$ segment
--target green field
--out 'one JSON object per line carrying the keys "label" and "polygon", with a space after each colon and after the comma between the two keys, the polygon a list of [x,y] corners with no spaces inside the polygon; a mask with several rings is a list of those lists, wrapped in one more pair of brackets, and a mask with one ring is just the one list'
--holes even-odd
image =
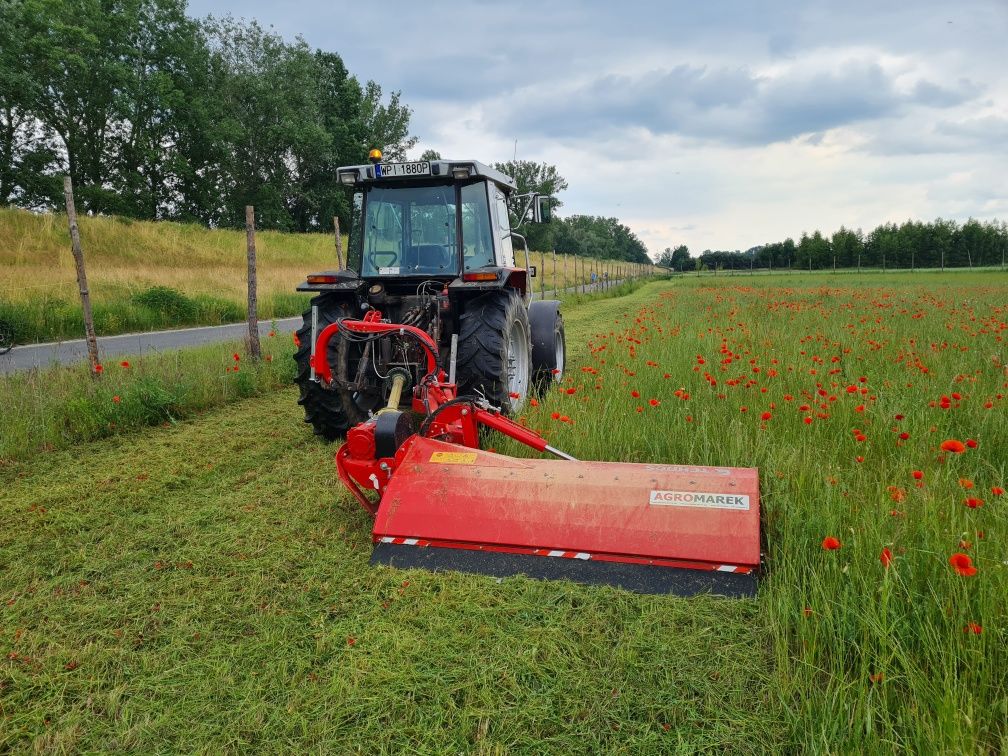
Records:
{"label": "green field", "polygon": [[[0,750],[433,752],[532,753],[1004,752],[1008,747],[1008,555],[1006,497],[996,492],[1008,485],[1008,428],[1005,417],[1008,279],[995,273],[913,276],[702,278],[650,284],[626,297],[585,303],[566,311],[571,367],[563,388],[524,414],[554,445],[583,458],[760,467],[766,571],[757,600],[647,598],[608,588],[369,568],[369,519],[341,489],[327,448],[301,423],[293,389],[271,391],[159,427],[26,457],[12,454],[0,469],[0,665]],[[970,557],[977,573],[961,576],[948,562],[955,553]],[[973,442],[961,453],[940,451],[947,438]]]}

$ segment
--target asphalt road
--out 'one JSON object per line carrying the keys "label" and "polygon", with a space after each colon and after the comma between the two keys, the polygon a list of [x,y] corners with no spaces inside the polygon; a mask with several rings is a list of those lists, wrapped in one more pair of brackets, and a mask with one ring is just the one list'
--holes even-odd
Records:
{"label": "asphalt road", "polygon": [[[248,335],[247,323],[238,323],[218,326],[200,327],[99,337],[98,342],[99,355],[102,360],[121,355],[133,355],[137,356],[220,342],[241,340]],[[17,347],[7,354],[0,356],[0,374],[8,374],[40,367],[78,363],[87,360],[87,347],[84,339],[70,341],[36,344]],[[296,330],[302,322],[301,316],[275,321],[276,331],[285,333]],[[259,322],[260,335],[265,337],[273,327],[272,321]]]}
{"label": "asphalt road", "polygon": [[[241,340],[247,335],[247,323],[236,323],[227,325],[200,327],[98,337],[99,356],[102,360],[121,355],[139,356],[207,344]],[[16,347],[5,355],[0,355],[0,375],[57,365],[66,365],[87,361],[87,349],[85,339],[27,345]],[[292,332],[300,326],[302,319],[298,316],[275,321],[276,331],[284,333]],[[265,321],[259,324],[260,335],[265,336],[273,327],[273,322]],[[592,291],[601,285],[585,285],[586,291]],[[532,296],[537,300],[540,296],[537,290]],[[572,287],[569,291],[578,291],[581,287]],[[613,281],[611,285],[617,285],[619,281]],[[546,296],[553,296],[548,290]]]}

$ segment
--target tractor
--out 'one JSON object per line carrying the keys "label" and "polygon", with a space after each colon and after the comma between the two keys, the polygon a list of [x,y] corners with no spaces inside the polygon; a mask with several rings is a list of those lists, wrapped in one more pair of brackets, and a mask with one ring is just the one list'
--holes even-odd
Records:
{"label": "tractor", "polygon": [[[565,335],[559,300],[532,301],[531,278],[536,275],[524,237],[517,231],[524,222],[548,222],[551,214],[551,198],[536,193],[519,194],[512,178],[476,160],[439,160],[382,164],[379,150],[372,150],[369,164],[341,167],[337,171],[338,182],[354,190],[345,269],[311,273],[296,290],[314,294],[296,337],[297,382],[306,420],[317,435],[330,442],[345,436],[348,430],[386,407],[394,391],[408,410],[410,391],[424,375],[424,352],[413,339],[403,337],[369,340],[344,331],[328,343],[327,363],[335,367],[327,381],[312,367],[319,332],[342,319],[363,318],[370,311],[380,311],[385,321],[426,331],[438,348],[440,366],[463,395],[479,395],[506,415],[517,415],[533,393],[544,391],[564,377]],[[523,255],[516,264],[516,242]],[[510,208],[519,209],[513,223]]]}

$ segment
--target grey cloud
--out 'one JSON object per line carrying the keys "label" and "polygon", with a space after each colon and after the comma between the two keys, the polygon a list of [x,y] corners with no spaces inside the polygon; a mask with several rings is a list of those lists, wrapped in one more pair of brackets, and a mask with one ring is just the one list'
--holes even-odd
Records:
{"label": "grey cloud", "polygon": [[744,68],[709,68],[681,65],[667,71],[653,71],[636,76],[606,75],[569,90],[558,89],[544,95],[535,91],[516,93],[515,98],[525,100],[517,107],[510,101],[491,109],[491,121],[510,131],[536,132],[556,137],[590,137],[617,129],[638,127],[659,135],[670,134],[737,144],[768,144],[807,135],[819,135],[832,128],[895,114],[909,106],[948,107],[975,95],[975,88],[952,92],[930,82],[920,82],[910,94],[898,93],[892,80],[878,64],[851,62],[830,71],[810,74],[790,73],[775,77],[758,77]]}

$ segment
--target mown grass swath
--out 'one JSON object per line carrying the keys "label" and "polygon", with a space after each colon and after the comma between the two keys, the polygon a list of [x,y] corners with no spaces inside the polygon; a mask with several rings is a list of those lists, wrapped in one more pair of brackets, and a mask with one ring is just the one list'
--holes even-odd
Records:
{"label": "mown grass swath", "polygon": [[369,522],[337,487],[330,454],[301,427],[291,391],[248,400],[189,422],[120,438],[7,465],[0,500],[0,548],[7,578],[0,606],[0,640],[6,653],[0,741],[5,746],[72,749],[323,747],[328,750],[726,752],[996,752],[1006,745],[1008,681],[1006,641],[1006,454],[1004,345],[1008,280],[963,274],[951,278],[863,276],[833,287],[820,278],[687,280],[650,285],[627,297],[571,308],[566,316],[573,368],[567,381],[523,415],[556,446],[584,458],[761,467],[767,562],[761,593],[756,601],[684,600],[561,584],[368,568]]}

